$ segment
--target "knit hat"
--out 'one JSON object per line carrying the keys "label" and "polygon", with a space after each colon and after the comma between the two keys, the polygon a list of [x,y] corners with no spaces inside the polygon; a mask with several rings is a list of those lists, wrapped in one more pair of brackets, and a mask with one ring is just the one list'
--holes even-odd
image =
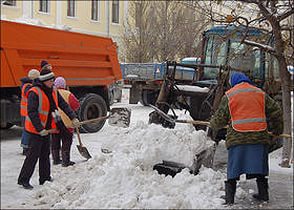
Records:
{"label": "knit hat", "polygon": [[233,87],[238,84],[242,82],[246,82],[252,84],[251,80],[242,72],[239,72],[233,71],[230,78],[229,83],[231,86],[232,87]]}
{"label": "knit hat", "polygon": [[38,78],[40,76],[40,72],[39,71],[35,69],[31,69],[28,73],[28,78],[30,78],[32,80]]}
{"label": "knit hat", "polygon": [[46,66],[50,66],[48,65],[52,66],[45,60],[42,60],[41,63],[41,69],[42,69]]}
{"label": "knit hat", "polygon": [[66,87],[66,82],[64,78],[62,77],[57,77],[54,82],[54,86],[57,88],[60,88],[65,89]]}
{"label": "knit hat", "polygon": [[39,78],[41,82],[47,81],[54,78],[54,74],[50,69],[46,68],[45,68],[41,70]]}

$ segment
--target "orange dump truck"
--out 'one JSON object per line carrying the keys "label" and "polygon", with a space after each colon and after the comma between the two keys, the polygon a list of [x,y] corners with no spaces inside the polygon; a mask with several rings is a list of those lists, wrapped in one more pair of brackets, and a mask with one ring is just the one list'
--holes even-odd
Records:
{"label": "orange dump truck", "polygon": [[[122,79],[120,68],[117,56],[116,44],[109,38],[102,37],[78,33],[19,23],[1,20],[1,128],[8,128],[15,124],[20,124],[20,108],[21,84],[20,79],[27,76],[28,71],[33,68],[40,70],[40,64],[41,60],[47,60],[53,67],[53,71],[56,76],[63,76],[66,80],[71,92],[73,92],[80,101],[81,107],[78,112],[79,120],[85,120],[105,116],[109,107],[108,87],[116,81]],[[83,130],[90,132],[96,132],[103,127],[105,120],[100,122],[88,124],[83,126]]]}

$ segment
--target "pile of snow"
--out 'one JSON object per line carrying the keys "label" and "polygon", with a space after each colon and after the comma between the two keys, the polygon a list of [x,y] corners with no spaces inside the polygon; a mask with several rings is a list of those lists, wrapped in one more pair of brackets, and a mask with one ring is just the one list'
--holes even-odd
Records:
{"label": "pile of snow", "polygon": [[[204,131],[195,131],[191,125],[182,125],[187,128],[183,130],[181,126],[175,129],[166,129],[159,125],[149,125],[139,120],[134,127],[128,128],[119,128],[111,126],[104,130],[100,149],[108,150],[111,153],[104,153],[99,150],[94,154],[90,152],[94,157],[88,161],[79,163],[72,167],[55,169],[59,166],[53,166],[53,175],[55,179],[53,183],[46,183],[41,187],[36,186],[36,192],[32,195],[35,199],[30,203],[26,203],[23,207],[39,206],[37,208],[135,208],[182,208],[186,209],[195,208],[220,208],[223,201],[220,197],[223,193],[223,182],[225,178],[225,174],[204,167],[200,169],[200,173],[196,176],[190,174],[188,169],[185,169],[174,177],[161,175],[152,169],[154,164],[167,160],[184,163],[191,166],[194,155],[213,144],[214,143],[206,139]],[[82,139],[93,137],[93,134],[83,134]],[[112,139],[104,138],[108,136]]]}

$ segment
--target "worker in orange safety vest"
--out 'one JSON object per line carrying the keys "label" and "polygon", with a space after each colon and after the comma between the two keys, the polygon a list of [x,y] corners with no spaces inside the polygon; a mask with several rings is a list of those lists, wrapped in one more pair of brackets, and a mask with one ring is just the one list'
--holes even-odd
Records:
{"label": "worker in orange safety vest", "polygon": [[282,110],[278,102],[275,101],[262,90],[254,86],[250,79],[243,72],[232,72],[229,82],[231,87],[222,98],[218,108],[210,121],[210,125],[214,132],[228,125],[226,140],[226,146],[228,150],[227,177],[227,181],[225,181],[225,204],[229,205],[234,204],[234,198],[236,190],[236,183],[239,179],[241,174],[246,174],[247,179],[256,178],[258,193],[253,195],[254,198],[261,201],[269,201],[268,184],[267,178],[269,171],[268,157],[269,147],[273,142],[273,136],[268,132],[272,132],[275,136],[283,133],[283,117]]}
{"label": "worker in orange safety vest", "polygon": [[25,129],[28,134],[29,140],[29,149],[18,178],[18,184],[23,186],[26,189],[31,189],[34,187],[29,182],[35,168],[36,163],[39,159],[39,184],[42,185],[47,181],[53,182],[51,175],[50,164],[49,154],[50,156],[50,136],[51,132],[58,132],[59,128],[57,126],[58,122],[54,122],[53,115],[58,113],[58,107],[62,109],[69,117],[71,119],[74,126],[79,126],[79,121],[76,115],[53,86],[55,77],[51,69],[46,67],[41,70],[39,78],[35,80],[32,87],[29,91],[28,95],[27,114],[25,122]]}
{"label": "worker in orange safety vest", "polygon": [[[27,77],[21,79],[22,84],[21,87],[21,93],[20,112],[22,125],[24,128],[25,117],[26,119],[27,113],[27,102],[28,92],[32,85],[33,80],[39,77],[40,73],[39,71],[35,69],[31,69],[28,73]],[[21,140],[21,146],[23,149],[23,150],[22,154],[25,155],[27,154],[29,142],[28,144],[28,138],[25,129],[23,129]]]}

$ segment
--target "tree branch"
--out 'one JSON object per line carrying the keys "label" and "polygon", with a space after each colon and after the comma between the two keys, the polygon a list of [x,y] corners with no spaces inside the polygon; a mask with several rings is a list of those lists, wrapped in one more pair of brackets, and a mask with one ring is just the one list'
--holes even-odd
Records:
{"label": "tree branch", "polygon": [[266,51],[274,54],[276,52],[274,48],[268,45],[266,45],[252,41],[248,40],[245,40],[242,42],[248,45],[257,47],[262,49]]}
{"label": "tree branch", "polygon": [[294,8],[292,8],[292,9],[283,14],[282,14],[277,17],[278,21],[281,21],[285,19],[291,15],[294,14]]}

